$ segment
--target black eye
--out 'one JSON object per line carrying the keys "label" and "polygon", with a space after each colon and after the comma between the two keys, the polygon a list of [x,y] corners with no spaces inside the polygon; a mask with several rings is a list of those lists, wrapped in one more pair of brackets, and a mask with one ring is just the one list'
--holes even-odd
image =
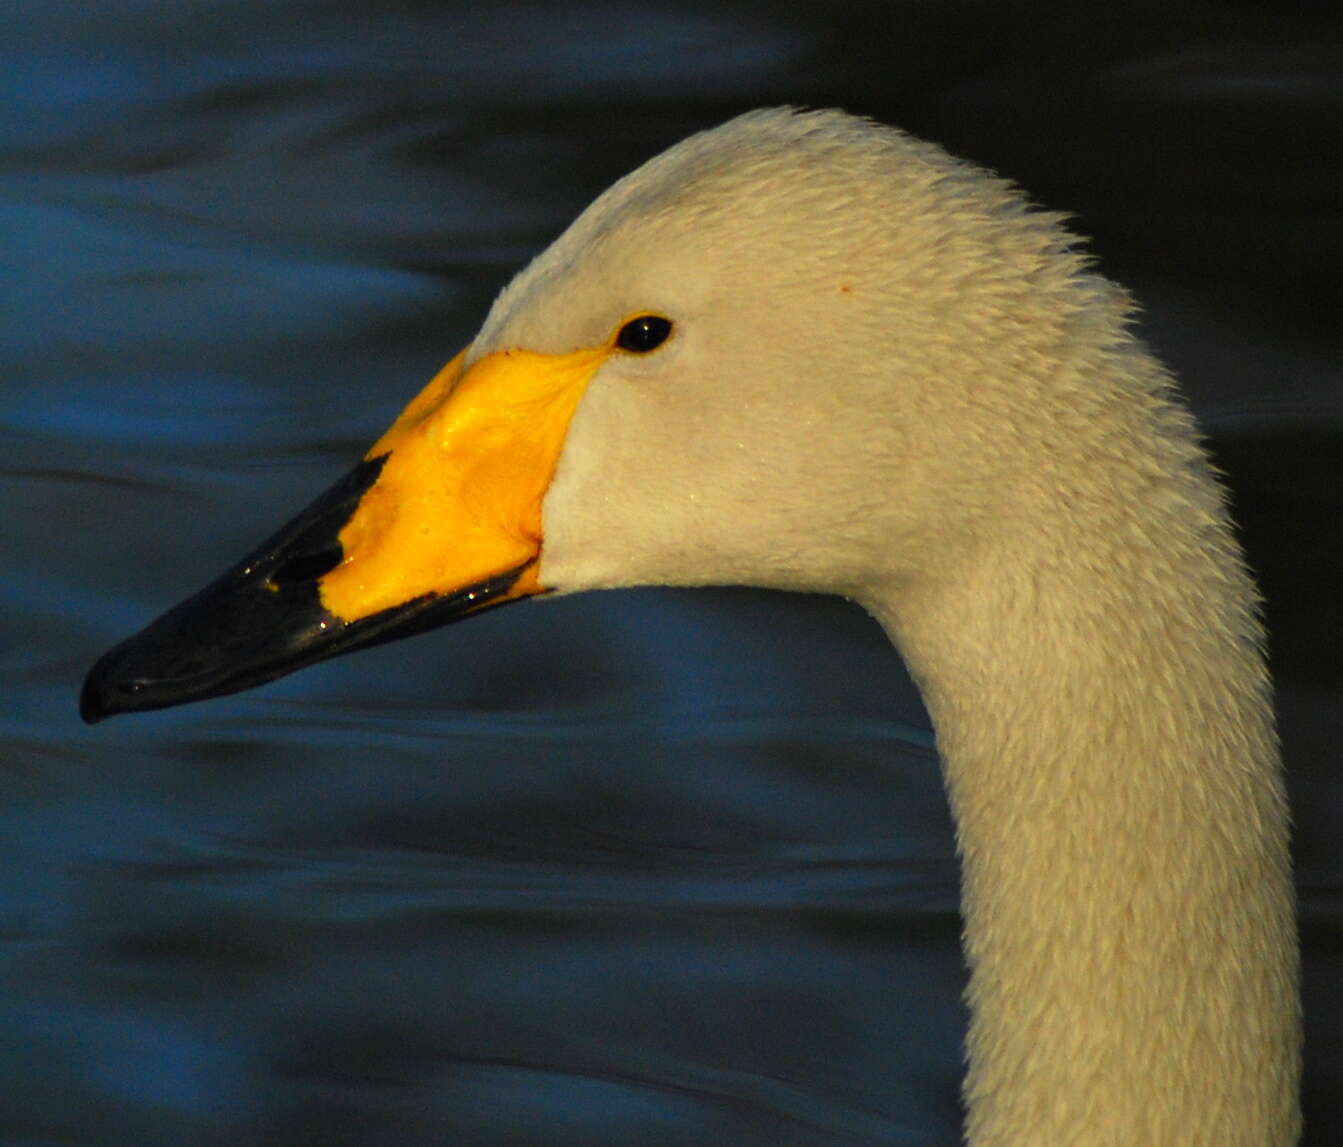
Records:
{"label": "black eye", "polygon": [[669,336],[672,330],[672,321],[657,315],[644,315],[631,320],[622,327],[616,339],[616,346],[624,350],[641,354],[650,352],[662,344]]}

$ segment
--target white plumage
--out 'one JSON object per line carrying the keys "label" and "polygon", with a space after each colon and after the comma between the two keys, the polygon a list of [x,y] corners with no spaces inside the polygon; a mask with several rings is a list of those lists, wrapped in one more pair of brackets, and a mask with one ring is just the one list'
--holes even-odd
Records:
{"label": "white plumage", "polygon": [[564,592],[623,585],[741,583],[847,594],[879,618],[917,677],[936,726],[962,852],[966,952],[972,965],[968,1136],[972,1146],[1282,1147],[1298,1135],[1296,953],[1285,810],[1253,589],[1228,526],[1224,500],[1167,374],[1127,330],[1128,296],[1090,271],[1056,216],[1033,210],[1005,183],[897,131],[837,113],[772,110],[749,114],[677,145],[607,191],[497,301],[469,357],[512,346],[556,352],[600,342],[630,314],[653,311],[674,320],[674,337],[654,355],[611,358],[592,381],[572,422],[545,506],[541,582]]}
{"label": "white plumage", "polygon": [[1056,216],[1033,210],[1005,183],[897,131],[834,112],[757,111],[685,141],[615,185],[501,294],[475,343],[428,386],[350,476],[218,581],[103,657],[87,678],[80,709],[89,720],[243,689],[320,658],[529,593],[654,584],[746,584],[847,594],[875,614],[908,662],[935,723],[962,859],[965,947],[971,968],[967,1130],[970,1147],[1288,1147],[1299,1133],[1297,959],[1283,792],[1254,590],[1229,527],[1223,497],[1169,377],[1128,331],[1128,296],[1089,270]]}

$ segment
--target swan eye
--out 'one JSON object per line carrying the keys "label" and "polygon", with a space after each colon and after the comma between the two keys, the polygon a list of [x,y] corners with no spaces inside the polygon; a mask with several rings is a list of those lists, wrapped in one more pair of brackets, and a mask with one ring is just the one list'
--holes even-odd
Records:
{"label": "swan eye", "polygon": [[672,324],[670,320],[658,315],[643,315],[629,321],[620,330],[616,339],[616,346],[624,350],[640,354],[648,353],[660,346],[669,336],[672,330]]}

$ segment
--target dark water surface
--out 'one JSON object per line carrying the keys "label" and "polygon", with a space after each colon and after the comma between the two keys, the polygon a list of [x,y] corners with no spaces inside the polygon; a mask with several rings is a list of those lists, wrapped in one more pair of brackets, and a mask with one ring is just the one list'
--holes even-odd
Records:
{"label": "dark water surface", "polygon": [[611,593],[514,607],[435,634],[319,666],[253,693],[86,729],[74,712],[78,682],[96,655],[220,571],[346,469],[436,368],[470,338],[495,291],[608,181],[681,136],[762,102],[837,103],[899,123],[1005,171],[1095,235],[1103,267],[1135,287],[1147,305],[1146,333],[1181,373],[1234,485],[1247,540],[1266,585],[1298,832],[1309,1029],[1307,1144],[1343,1142],[1343,844],[1340,557],[1343,421],[1338,320],[1340,32],[1331,7],[1303,4],[1260,18],[1252,7],[1107,5],[1107,21],[1052,17],[1053,6],[873,4],[796,15],[784,4],[480,4],[151,3],[17,4],[0,13],[0,244],[5,289],[0,411],[0,675],[0,1144],[777,1145],[879,1144],[944,1147],[957,1143],[962,1011],[954,846],[926,715],[876,625],[840,601],[737,590]]}

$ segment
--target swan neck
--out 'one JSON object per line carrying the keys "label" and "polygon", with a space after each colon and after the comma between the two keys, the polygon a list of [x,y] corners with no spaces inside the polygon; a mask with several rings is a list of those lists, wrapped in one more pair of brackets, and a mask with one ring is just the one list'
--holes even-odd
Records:
{"label": "swan neck", "polygon": [[935,724],[961,852],[966,956],[970,966],[967,1104],[972,1147],[1023,1145],[1282,1147],[1296,1140],[1299,1057],[1296,942],[1287,845],[1287,818],[1252,588],[1224,520],[1183,504],[1162,521],[1150,506],[1095,530],[1073,518],[1065,532],[983,558],[970,576],[941,585],[906,586],[872,605],[918,679]]}

